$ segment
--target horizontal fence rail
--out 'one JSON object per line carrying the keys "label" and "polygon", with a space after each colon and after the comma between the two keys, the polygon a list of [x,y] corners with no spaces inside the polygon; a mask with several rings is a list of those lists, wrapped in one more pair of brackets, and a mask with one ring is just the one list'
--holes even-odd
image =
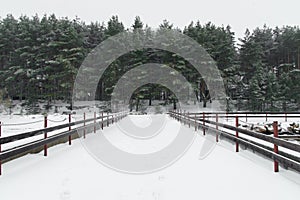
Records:
{"label": "horizontal fence rail", "polygon": [[[1,122],[0,123],[0,176],[2,173],[2,163],[27,154],[34,150],[35,150],[44,146],[44,148],[38,150],[38,152],[44,150],[44,155],[47,156],[47,151],[48,145],[55,142],[58,144],[60,140],[67,138],[69,140],[63,140],[64,143],[68,141],[71,146],[72,135],[79,134],[80,131],[83,132],[84,139],[87,130],[96,132],[97,123],[99,124],[100,129],[120,120],[127,116],[127,112],[120,112],[111,114],[103,115],[102,112],[100,116],[96,117],[96,113],[94,113],[94,117],[89,119],[85,119],[85,112],[84,115],[84,119],[79,121],[71,122],[71,114],[69,114],[69,123],[59,125],[51,127],[47,127],[47,123],[48,119],[45,116],[44,123],[45,128],[15,135],[4,137],[1,138]],[[44,133],[44,138],[36,140],[4,150],[1,149],[1,145],[11,143],[17,141],[34,137],[34,136],[43,135]],[[47,133],[55,131],[64,129],[65,128],[69,128],[69,130],[60,132],[48,137],[47,138]],[[72,128],[76,125],[82,125],[73,129]]]}
{"label": "horizontal fence rail", "polygon": [[[235,115],[239,114],[238,115],[242,114],[247,115],[263,115],[267,114],[270,115],[274,114],[278,115],[282,114],[280,115],[290,114],[288,115],[293,114],[300,115],[300,112],[216,112],[218,111],[212,112],[205,112],[207,111],[203,112],[208,115],[211,114],[217,114],[221,115],[222,114],[226,115],[227,114]],[[195,112],[189,112],[190,115],[198,114],[199,115],[203,113]],[[176,111],[179,112],[181,111]]]}
{"label": "horizontal fence rail", "polygon": [[[200,128],[203,129],[204,136],[208,131],[216,135],[216,142],[218,142],[220,136],[221,136],[231,141],[236,143],[236,152],[238,152],[240,144],[247,148],[259,153],[274,161],[274,171],[278,173],[278,163],[283,165],[285,168],[289,168],[294,170],[300,173],[300,158],[287,152],[278,150],[278,146],[282,147],[295,152],[300,153],[300,144],[294,143],[287,141],[285,137],[281,136],[282,137],[278,136],[278,126],[277,122],[273,122],[274,132],[274,136],[265,135],[261,133],[240,128],[238,122],[240,117],[246,117],[239,114],[242,114],[253,117],[258,114],[265,115],[260,117],[266,117],[271,113],[245,112],[238,112],[234,113],[218,112],[189,113],[185,111],[170,111],[169,114],[170,116],[179,121],[190,126],[194,126],[196,130]],[[268,117],[286,118],[294,117],[300,118],[300,113],[296,112],[282,113],[274,112],[271,114],[278,114],[275,116],[270,116]],[[221,117],[234,117],[236,120],[236,126],[221,123],[217,120]],[[274,145],[274,148],[265,145],[257,141],[267,142]],[[243,134],[251,137],[247,138],[239,135],[239,132]],[[255,141],[248,138],[254,138],[257,140]],[[291,114],[295,115],[297,116],[288,116]],[[230,133],[230,131],[234,132],[237,134]],[[296,135],[294,138],[298,138]]]}
{"label": "horizontal fence rail", "polygon": [[[268,119],[277,117],[278,118],[284,118],[286,122],[288,118],[299,118],[300,116],[300,112],[263,112],[265,113],[259,112],[205,112],[205,115],[208,116],[213,116],[218,115],[219,118],[233,118],[238,115],[240,119],[241,118],[245,118],[246,119],[246,123],[248,118],[265,118],[267,122]],[[190,112],[189,115],[202,115],[202,113],[200,113]]]}

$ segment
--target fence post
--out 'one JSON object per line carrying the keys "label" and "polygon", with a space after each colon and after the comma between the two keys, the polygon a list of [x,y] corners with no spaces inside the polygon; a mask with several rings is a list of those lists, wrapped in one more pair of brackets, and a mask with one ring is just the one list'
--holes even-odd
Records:
{"label": "fence post", "polygon": [[182,113],[183,113],[181,109],[180,111],[180,121],[182,124],[182,120],[183,118]]}
{"label": "fence post", "polygon": [[86,114],[85,111],[83,116],[84,120],[84,135],[83,133],[84,137],[85,140],[86,137],[86,130],[85,125],[86,127],[86,120],[85,122],[86,118]]}
{"label": "fence post", "polygon": [[205,113],[203,111],[203,135],[205,135]]}
{"label": "fence post", "polygon": [[287,122],[287,113],[285,113],[285,122]]}
{"label": "fence post", "polygon": [[184,123],[184,110],[180,110],[180,119],[181,123]]}
{"label": "fence post", "polygon": [[[47,128],[47,116],[44,116],[44,128]],[[45,144],[44,147],[44,156],[47,156],[47,144]],[[48,138],[47,137],[47,132],[44,132],[44,139]]]}
{"label": "fence post", "polygon": [[182,112],[182,109],[180,115],[181,119],[181,123],[185,123],[184,120],[184,109]]}
{"label": "fence post", "polygon": [[[216,130],[218,130],[218,114],[216,114]],[[218,135],[218,133],[216,133],[216,142],[219,142]]]}
{"label": "fence post", "polygon": [[194,115],[195,125],[195,131],[197,131],[197,125],[196,118],[196,114]]}
{"label": "fence post", "polygon": [[109,127],[109,112],[107,112],[107,127]]}
{"label": "fence post", "polygon": [[187,112],[188,111],[184,110],[184,125],[188,123],[187,118]]}
{"label": "fence post", "polygon": [[101,124],[101,128],[103,131],[103,110],[101,116],[102,114],[101,122],[102,120]]}
{"label": "fence post", "polygon": [[[274,134],[274,138],[278,138],[278,122],[276,121],[274,121],[273,126]],[[274,158],[274,172],[278,172],[279,171],[278,160],[277,162]],[[274,151],[277,155],[278,153],[278,147],[275,143],[274,145]]]}
{"label": "fence post", "polygon": [[178,110],[178,120],[181,124],[181,110]]}
{"label": "fence post", "polygon": [[[73,144],[72,143],[71,140],[72,142],[72,137],[73,136],[69,135],[69,145]],[[71,123],[71,112],[69,115],[69,123]],[[71,131],[71,125],[69,125],[69,131]]]}
{"label": "fence post", "polygon": [[228,123],[228,112],[226,112],[226,120]]}
{"label": "fence post", "polygon": [[[236,116],[236,128],[238,128],[239,124],[239,120],[237,114]],[[236,152],[239,152],[239,144],[237,140],[236,143]],[[238,139],[239,135],[237,129],[236,132],[236,136]]]}
{"label": "fence post", "polygon": [[190,129],[191,121],[190,116],[188,111],[187,113],[187,117],[189,126]]}
{"label": "fence post", "polygon": [[246,122],[248,122],[247,113],[246,114]]}
{"label": "fence post", "polygon": [[267,123],[268,116],[267,112],[266,115],[266,121]]}
{"label": "fence post", "polygon": [[94,112],[94,133],[96,133],[96,112]]}
{"label": "fence post", "polygon": [[[2,162],[0,159],[0,177],[2,174]],[[0,138],[1,138],[2,130],[2,126],[1,125],[2,125],[0,120]],[[0,145],[0,154],[1,152],[1,143]]]}

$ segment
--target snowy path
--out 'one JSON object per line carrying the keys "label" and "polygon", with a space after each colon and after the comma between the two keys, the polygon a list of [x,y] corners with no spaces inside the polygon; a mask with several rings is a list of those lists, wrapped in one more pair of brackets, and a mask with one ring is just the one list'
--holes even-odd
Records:
{"label": "snowy path", "polygon": [[[42,153],[29,155],[10,162],[3,165],[3,174],[0,178],[0,200],[14,200],[25,199],[35,200],[39,199],[48,200],[65,200],[69,199],[76,200],[90,199],[117,200],[163,200],[179,200],[186,199],[190,200],[209,199],[274,199],[299,199],[300,193],[300,174],[285,170],[281,168],[278,174],[273,173],[273,163],[250,152],[242,150],[239,154],[234,152],[234,146],[224,141],[220,142],[213,150],[209,156],[202,160],[198,159],[203,142],[207,139],[214,141],[214,137],[207,136],[203,137],[199,130],[195,142],[184,156],[169,168],[151,174],[141,175],[132,175],[116,172],[98,163],[84,148],[79,139],[73,141],[72,146],[63,144],[49,149],[49,157],[43,157]],[[119,129],[115,124],[104,130],[104,134],[108,136],[110,141],[119,143],[120,148],[126,148],[124,143],[120,142]],[[171,138],[174,127],[178,127],[179,123],[168,118],[164,131],[165,135]],[[138,116],[136,120],[142,126],[147,126],[148,120],[147,116]],[[196,134],[193,130],[186,127],[186,134]],[[96,135],[90,134],[87,139],[92,139]],[[161,137],[162,142],[168,142],[167,138]],[[162,145],[153,146],[157,148]]]}

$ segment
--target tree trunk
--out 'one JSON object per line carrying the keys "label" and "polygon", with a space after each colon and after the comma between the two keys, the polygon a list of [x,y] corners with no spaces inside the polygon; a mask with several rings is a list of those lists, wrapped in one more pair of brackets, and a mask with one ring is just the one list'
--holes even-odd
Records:
{"label": "tree trunk", "polygon": [[205,109],[207,105],[207,101],[204,97],[203,102],[203,106]]}
{"label": "tree trunk", "polygon": [[199,101],[198,91],[196,90],[195,89],[195,93],[197,101]]}
{"label": "tree trunk", "polygon": [[176,104],[176,100],[174,98],[173,103],[173,110],[176,110],[177,108]]}
{"label": "tree trunk", "polygon": [[137,98],[136,103],[136,112],[138,112],[139,102],[139,98]]}
{"label": "tree trunk", "polygon": [[132,112],[133,108],[133,101],[134,100],[130,99],[129,104],[130,112]]}

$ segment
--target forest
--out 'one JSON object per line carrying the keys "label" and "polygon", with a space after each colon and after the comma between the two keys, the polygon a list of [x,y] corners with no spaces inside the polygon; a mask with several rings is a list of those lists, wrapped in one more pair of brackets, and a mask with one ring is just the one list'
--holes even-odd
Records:
{"label": "forest", "polygon": [[[13,107],[13,100],[23,100],[23,106],[31,108],[40,102],[47,102],[49,106],[57,100],[71,102],[73,85],[78,70],[86,56],[98,45],[109,37],[125,31],[141,31],[145,33],[162,29],[173,29],[186,35],[198,42],[209,54],[215,61],[222,76],[226,91],[227,110],[276,111],[298,111],[300,106],[300,30],[298,26],[287,26],[271,28],[266,25],[252,30],[246,29],[243,38],[236,38],[230,26],[217,26],[210,22],[202,25],[200,21],[188,23],[182,31],[169,21],[164,20],[157,30],[150,27],[137,16],[130,27],[125,27],[117,16],[112,16],[108,22],[93,22],[88,24],[78,19],[58,18],[54,14],[41,16],[36,15],[32,17],[22,16],[18,18],[8,15],[0,20],[0,103]],[[183,59],[169,52],[156,49],[142,49],[144,50],[133,51],[115,60],[99,81],[96,96],[97,100],[106,101],[110,100],[111,94],[118,79],[128,70],[139,65],[150,62],[166,64],[183,74],[191,82],[198,100],[207,103],[207,93],[201,89],[201,78],[190,68],[190,64]],[[132,95],[137,103],[141,99],[148,99],[151,106],[151,100],[162,99],[167,103],[172,103],[175,98],[169,90],[163,86],[148,84]]]}

